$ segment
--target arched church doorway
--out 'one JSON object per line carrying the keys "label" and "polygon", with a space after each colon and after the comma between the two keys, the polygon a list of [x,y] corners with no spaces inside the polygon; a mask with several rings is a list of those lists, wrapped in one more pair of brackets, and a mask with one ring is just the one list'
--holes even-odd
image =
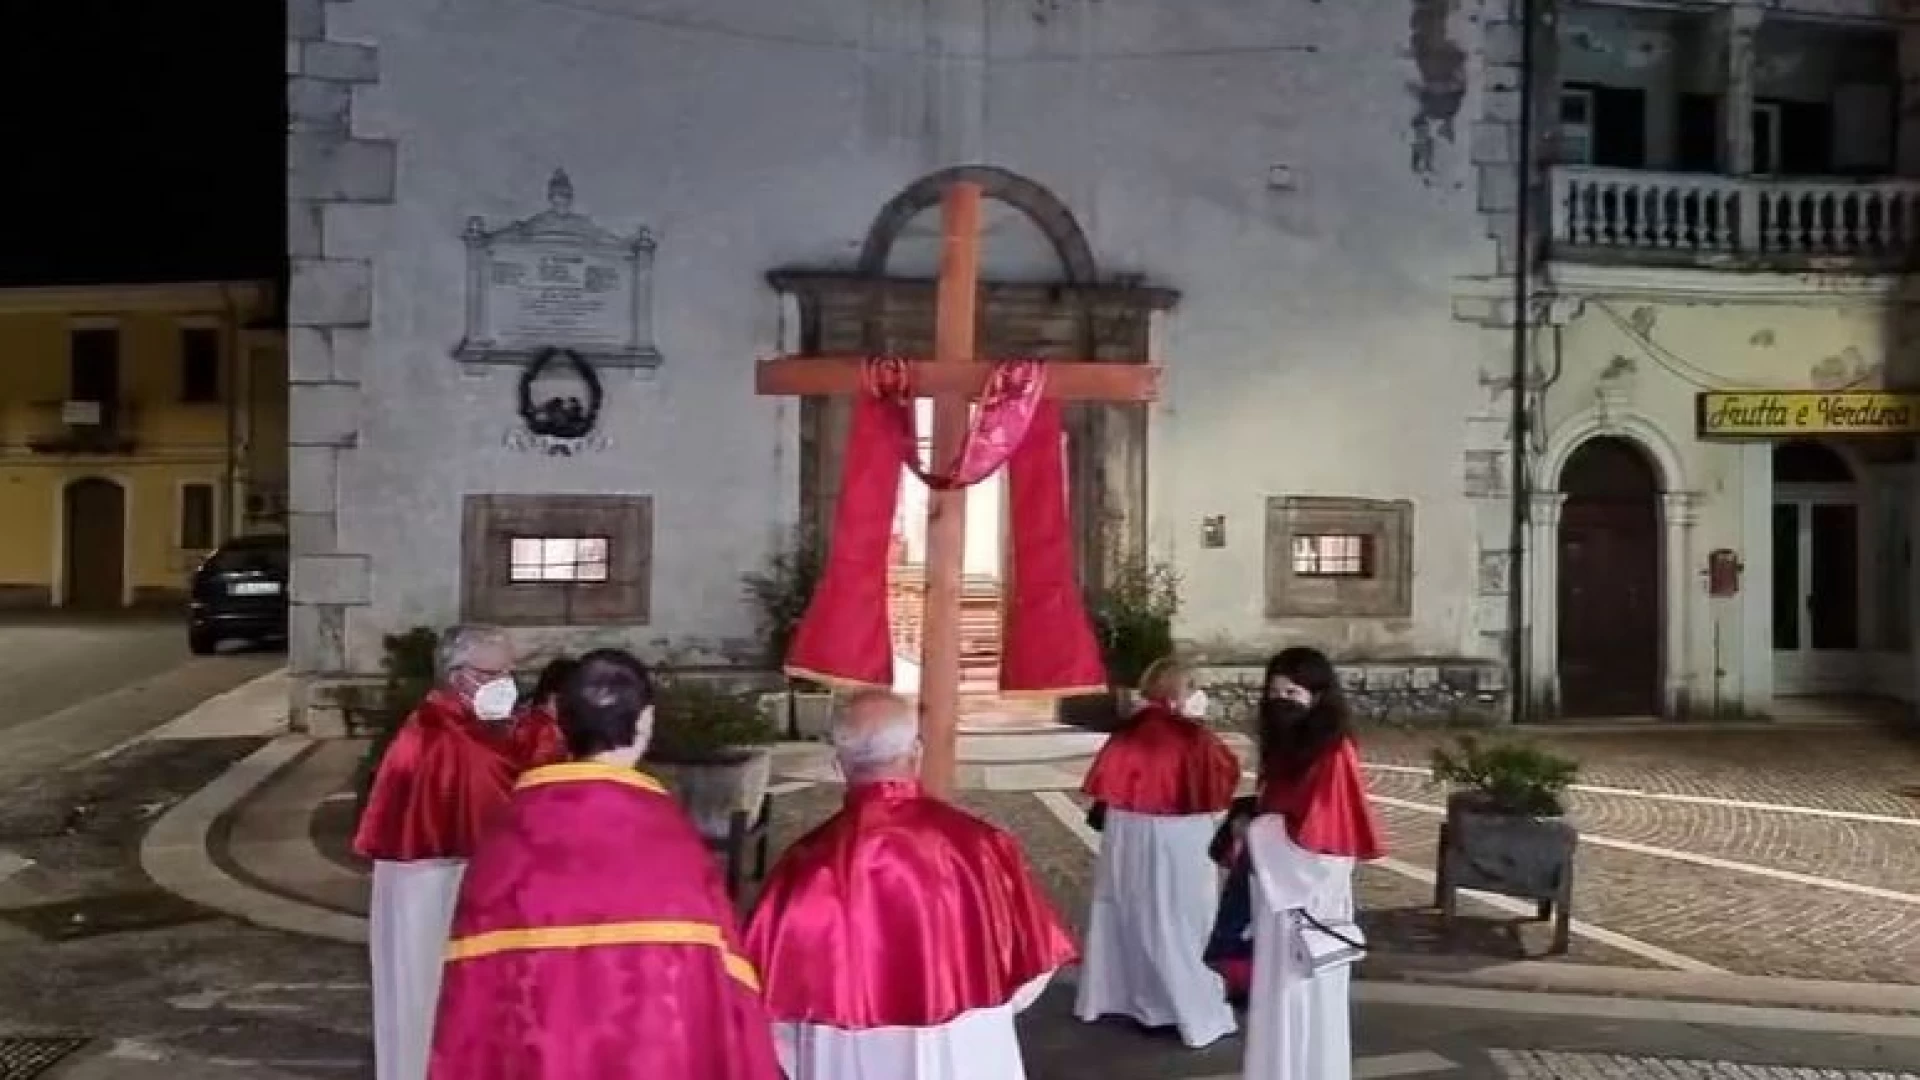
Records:
{"label": "arched church doorway", "polygon": [[83,478],[66,485],[63,495],[64,556],[64,606],[88,610],[104,610],[123,606],[125,562],[125,516],[124,493],[119,483],[99,478]]}
{"label": "arched church doorway", "polygon": [[1860,484],[1852,466],[1831,447],[1811,440],[1780,443],[1773,450],[1772,568],[1775,693],[1782,695],[1838,694],[1861,690],[1865,657],[1862,651],[1862,541]]}
{"label": "arched church doorway", "polygon": [[[1000,168],[964,165],[920,178],[878,210],[854,270],[781,269],[768,275],[772,285],[795,300],[798,315],[784,349],[804,354],[888,356],[922,359],[932,356],[940,243],[940,201],[949,184],[963,180],[979,184],[985,197],[980,240],[977,346],[981,356],[997,359],[1148,361],[1153,315],[1173,305],[1178,294],[1129,282],[1102,283],[1088,241],[1066,203],[1041,185]],[[1068,479],[1077,567],[1083,583],[1098,583],[1115,553],[1144,552],[1146,537],[1146,406],[1079,404],[1066,408]],[[996,683],[1001,584],[1007,551],[1003,485],[990,479],[969,492],[962,619],[963,717],[970,713],[965,697],[986,698]],[[849,397],[810,397],[800,407],[801,522],[818,536],[830,535],[852,407]],[[926,491],[917,479],[904,477],[894,538],[896,669],[910,679],[919,651],[919,595],[924,589]],[[923,439],[931,429],[931,409],[923,402],[918,419]]]}
{"label": "arched church doorway", "polygon": [[1579,446],[1567,461],[1558,484],[1565,498],[1559,526],[1558,673],[1561,713],[1571,719],[1655,715],[1660,711],[1661,618],[1659,478],[1652,462],[1638,446],[1623,438],[1597,437]]}

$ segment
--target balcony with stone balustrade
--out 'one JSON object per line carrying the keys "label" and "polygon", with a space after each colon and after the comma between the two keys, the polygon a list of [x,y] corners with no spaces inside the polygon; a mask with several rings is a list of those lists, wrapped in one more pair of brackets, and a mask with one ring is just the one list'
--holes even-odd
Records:
{"label": "balcony with stone balustrade", "polygon": [[1550,255],[1556,261],[1766,271],[1894,272],[1909,268],[1920,245],[1920,179],[1763,178],[1557,165],[1550,173]]}

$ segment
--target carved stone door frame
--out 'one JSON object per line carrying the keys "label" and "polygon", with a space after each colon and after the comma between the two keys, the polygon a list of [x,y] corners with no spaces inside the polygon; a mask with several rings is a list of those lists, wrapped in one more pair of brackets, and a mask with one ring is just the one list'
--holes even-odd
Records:
{"label": "carved stone door frame", "polygon": [[[965,166],[924,176],[883,207],[870,229],[855,271],[776,269],[767,278],[788,305],[783,352],[930,356],[936,294],[933,281],[887,276],[886,263],[894,243],[914,216],[937,204],[946,184],[965,179],[981,184],[985,195],[1022,212],[1049,239],[1060,262],[1060,281],[1043,284],[983,282],[979,299],[980,349],[989,356],[1044,359],[1158,362],[1158,329],[1162,315],[1179,300],[1177,291],[1126,282],[1101,285],[1088,241],[1065,204],[1039,184],[997,167]],[[1148,534],[1147,405],[1070,405],[1066,411],[1070,494],[1080,575],[1084,584],[1098,586],[1116,558],[1145,554]],[[799,522],[824,537],[830,532],[851,411],[850,399],[803,398],[800,411]]]}

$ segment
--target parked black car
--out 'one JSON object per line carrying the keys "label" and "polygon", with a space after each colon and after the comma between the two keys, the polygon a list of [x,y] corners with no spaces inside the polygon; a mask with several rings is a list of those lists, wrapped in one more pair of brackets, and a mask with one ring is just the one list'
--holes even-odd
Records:
{"label": "parked black car", "polygon": [[287,636],[288,606],[289,549],[287,536],[262,534],[232,538],[202,562],[192,575],[189,612],[189,645],[193,654],[211,654],[223,640],[243,640],[251,643],[284,642]]}

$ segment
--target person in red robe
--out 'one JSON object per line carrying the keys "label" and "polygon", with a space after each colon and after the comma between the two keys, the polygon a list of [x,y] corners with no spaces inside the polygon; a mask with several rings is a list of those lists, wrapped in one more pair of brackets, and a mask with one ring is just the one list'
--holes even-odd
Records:
{"label": "person in red robe", "polygon": [[443,634],[436,657],[439,682],[402,725],[381,758],[353,840],[356,853],[374,862],[369,930],[377,1080],[423,1080],[444,946],[460,876],[482,833],[505,806],[514,783],[541,742],[513,719],[517,699],[511,643],[501,630],[483,627],[456,627]]}
{"label": "person in red robe", "polygon": [[1218,881],[1208,854],[1211,839],[1241,780],[1241,765],[1222,739],[1206,727],[1207,700],[1185,667],[1165,658],[1150,667],[1141,684],[1142,706],[1107,740],[1085,779],[1082,790],[1099,808],[1092,816],[1103,832],[1075,1011],[1084,1022],[1121,1014],[1148,1028],[1175,1027],[1188,1047],[1202,1048],[1237,1030],[1221,977],[1202,960],[1219,905]]}
{"label": "person in red robe", "polygon": [[789,848],[769,876],[747,928],[747,954],[761,971],[782,1064],[791,1080],[867,1077],[891,1080],[1024,1080],[1015,1016],[1035,1001],[1059,968],[1076,960],[1075,944],[1037,882],[1015,838],[959,809],[925,794],[917,781],[920,749],[913,707],[897,695],[871,690],[850,700],[832,735],[847,787],[844,809]]}
{"label": "person in red robe", "polygon": [[528,699],[516,719],[514,733],[521,746],[520,757],[530,768],[566,761],[567,753],[558,724],[558,701],[560,692],[566,681],[578,668],[578,660],[563,654],[551,660],[542,670]]}
{"label": "person in red robe", "polygon": [[1242,895],[1223,903],[1222,920],[1209,951],[1233,945],[1229,958],[1251,961],[1241,969],[1248,1003],[1243,1075],[1249,1080],[1347,1080],[1351,1077],[1350,990],[1351,964],[1364,955],[1365,936],[1354,919],[1352,880],[1357,864],[1383,855],[1380,830],[1369,804],[1344,697],[1334,666],[1324,654],[1311,648],[1292,648],[1278,653],[1268,665],[1259,728],[1259,788],[1253,820],[1243,829],[1230,889]]}
{"label": "person in red robe", "polygon": [[1259,766],[1257,795],[1237,801],[1213,848],[1218,860],[1228,871],[1215,930],[1207,949],[1207,960],[1225,976],[1230,996],[1243,1000],[1251,989],[1253,953],[1252,867],[1244,841],[1245,830],[1261,814],[1278,814],[1296,844],[1318,855],[1367,861],[1383,855],[1379,827],[1368,801],[1345,699],[1332,663],[1318,650],[1303,647],[1281,651],[1267,665],[1258,716],[1257,751]]}
{"label": "person in red robe", "polygon": [[573,761],[534,769],[521,778],[499,825],[482,841],[460,887],[432,1047],[431,1080],[781,1080],[758,974],[746,957],[716,863],[684,812],[659,782],[635,768],[652,734],[654,681],[642,663],[622,650],[586,653],[559,696],[560,725]]}

